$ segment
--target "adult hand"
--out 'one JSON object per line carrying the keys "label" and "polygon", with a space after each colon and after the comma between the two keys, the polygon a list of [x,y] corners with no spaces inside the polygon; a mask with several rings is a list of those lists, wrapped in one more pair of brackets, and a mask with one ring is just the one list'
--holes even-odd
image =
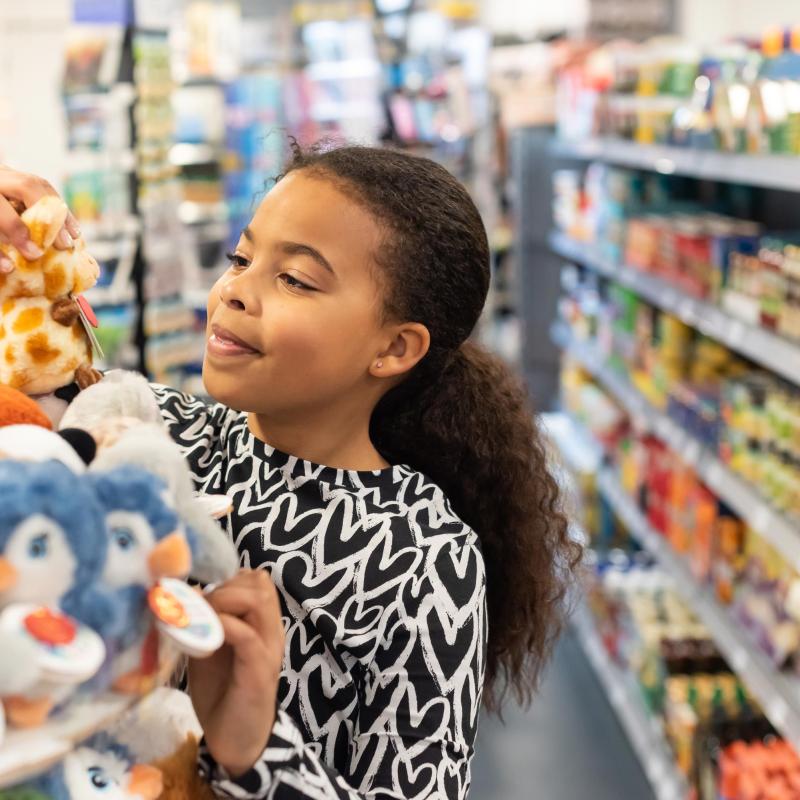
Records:
{"label": "adult hand", "polygon": [[284,634],[278,592],[266,571],[260,570],[243,570],[216,589],[206,598],[219,615],[225,631],[225,645],[211,657],[200,660],[190,659],[188,674],[190,695],[211,755],[233,778],[244,774],[257,762],[271,734],[277,710],[277,692],[284,652]]}
{"label": "adult hand", "polygon": [[[42,256],[42,251],[30,241],[28,229],[20,218],[20,213],[46,195],[58,195],[52,185],[42,178],[22,172],[0,165],[0,241],[14,245],[26,259],[33,260]],[[73,215],[69,213],[64,224],[55,241],[55,246],[60,249],[70,249],[73,245],[73,239],[80,237],[80,229]],[[13,263],[4,255],[0,253],[0,272],[9,273],[13,268]]]}

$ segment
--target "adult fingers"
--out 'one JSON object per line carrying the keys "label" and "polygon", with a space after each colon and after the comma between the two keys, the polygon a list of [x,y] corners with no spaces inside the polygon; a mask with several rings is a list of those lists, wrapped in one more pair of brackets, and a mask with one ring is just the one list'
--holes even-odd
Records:
{"label": "adult fingers", "polygon": [[0,231],[10,243],[14,245],[27,259],[32,260],[39,258],[43,255],[43,251],[30,240],[28,229],[8,199],[0,194]]}
{"label": "adult fingers", "polygon": [[59,196],[52,185],[45,179],[37,176],[3,167],[0,171],[0,194],[7,198],[21,201],[27,209],[44,196],[49,195]]}
{"label": "adult fingers", "polygon": [[81,237],[81,230],[79,225],[72,212],[69,212],[65,221],[65,227],[67,231],[73,239],[77,239]]}
{"label": "adult fingers", "polygon": [[[41,177],[6,168],[0,168],[0,195],[13,203],[18,200],[22,208],[17,208],[18,212],[29,207],[43,197],[49,195],[58,196],[56,190],[48,181]],[[59,249],[71,249],[74,244],[73,240],[80,237],[80,229],[73,215],[68,213],[64,226],[55,239],[54,246]]]}

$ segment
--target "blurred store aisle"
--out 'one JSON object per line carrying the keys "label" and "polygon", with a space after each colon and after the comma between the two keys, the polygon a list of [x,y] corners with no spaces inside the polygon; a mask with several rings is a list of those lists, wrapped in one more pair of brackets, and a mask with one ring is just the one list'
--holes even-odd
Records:
{"label": "blurred store aisle", "polygon": [[505,715],[505,725],[485,716],[481,723],[473,766],[473,778],[470,800],[581,800],[653,800],[652,791],[602,689],[574,636],[567,634],[562,639],[538,697],[527,712],[511,706]]}

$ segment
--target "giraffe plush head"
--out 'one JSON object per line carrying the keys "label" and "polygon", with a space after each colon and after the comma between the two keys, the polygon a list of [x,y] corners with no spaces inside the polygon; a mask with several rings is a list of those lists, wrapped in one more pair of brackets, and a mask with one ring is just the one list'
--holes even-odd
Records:
{"label": "giraffe plush head", "polygon": [[31,240],[45,252],[39,260],[27,261],[11,244],[0,244],[0,250],[12,260],[15,268],[10,274],[0,274],[0,384],[10,386],[30,395],[47,394],[76,380],[82,389],[97,381],[100,375],[92,367],[91,344],[80,320],[80,311],[75,297],[95,284],[99,275],[98,263],[87,253],[82,239],[77,239],[73,250],[57,250],[53,243],[66,218],[67,206],[57,197],[47,195],[22,213],[21,218],[28,228]]}

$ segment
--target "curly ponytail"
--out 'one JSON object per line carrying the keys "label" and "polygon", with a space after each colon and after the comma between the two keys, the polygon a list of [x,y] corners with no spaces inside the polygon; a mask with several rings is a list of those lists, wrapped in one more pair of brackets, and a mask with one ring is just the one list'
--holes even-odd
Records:
{"label": "curly ponytail", "polygon": [[431,350],[405,381],[387,393],[376,407],[370,424],[373,443],[390,463],[404,463],[427,475],[442,488],[456,512],[480,537],[486,566],[489,633],[484,703],[491,710],[500,710],[508,688],[522,701],[530,699],[565,619],[565,595],[582,553],[579,545],[569,538],[567,519],[561,508],[557,484],[548,471],[545,448],[523,385],[501,361],[467,340],[483,308],[489,284],[489,248],[482,220],[466,190],[442,167],[429,160],[386,149],[350,147],[304,152],[296,147],[287,172],[303,169],[330,180],[378,217],[388,234],[375,258],[381,268],[385,317],[423,323],[431,334]]}

